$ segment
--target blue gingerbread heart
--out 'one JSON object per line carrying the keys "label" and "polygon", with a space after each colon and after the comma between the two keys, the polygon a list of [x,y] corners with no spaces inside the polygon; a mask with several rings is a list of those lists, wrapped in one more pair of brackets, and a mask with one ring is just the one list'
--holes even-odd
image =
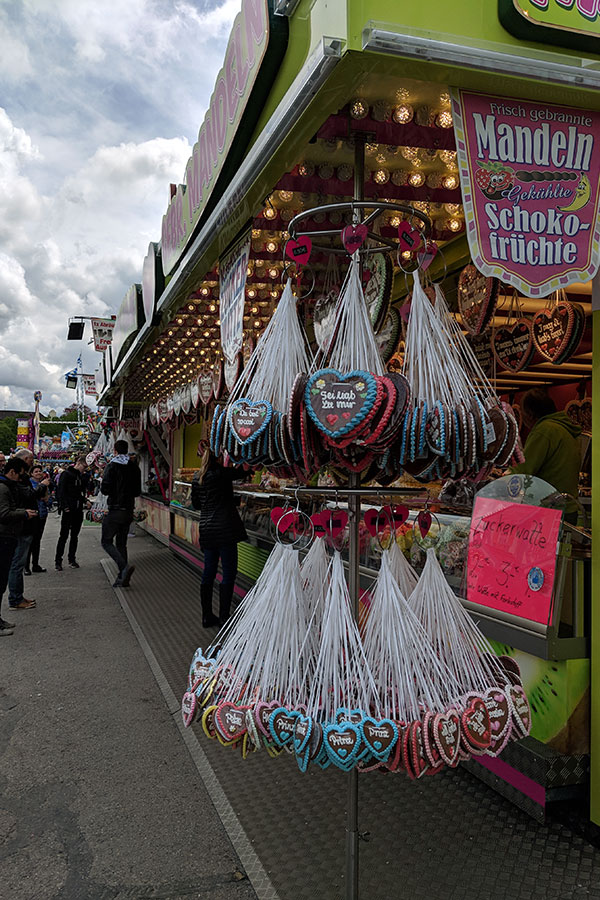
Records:
{"label": "blue gingerbread heart", "polygon": [[314,373],[307,382],[304,397],[306,409],[312,421],[319,431],[331,438],[339,438],[355,430],[373,410],[377,396],[377,381],[370,372],[355,370],[347,374],[343,374],[334,369],[323,369]]}
{"label": "blue gingerbread heart", "polygon": [[347,772],[354,767],[364,750],[362,743],[360,727],[350,722],[346,722],[339,724],[327,724],[323,729],[324,747],[329,758],[337,767]]}

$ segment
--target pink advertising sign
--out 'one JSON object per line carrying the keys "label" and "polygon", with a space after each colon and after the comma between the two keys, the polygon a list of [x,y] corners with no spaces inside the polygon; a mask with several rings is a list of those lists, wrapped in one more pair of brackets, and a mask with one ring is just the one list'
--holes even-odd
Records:
{"label": "pink advertising sign", "polygon": [[471,523],[467,569],[467,600],[474,603],[544,624],[549,623],[556,566],[557,543],[561,517],[561,511],[481,497],[476,499]]}
{"label": "pink advertising sign", "polygon": [[469,245],[474,264],[484,275],[496,277],[512,285],[528,297],[541,297],[575,282],[591,280],[598,268],[600,252],[598,213],[600,189],[600,113],[544,103],[499,98],[484,94],[454,90],[452,105],[461,182]]}

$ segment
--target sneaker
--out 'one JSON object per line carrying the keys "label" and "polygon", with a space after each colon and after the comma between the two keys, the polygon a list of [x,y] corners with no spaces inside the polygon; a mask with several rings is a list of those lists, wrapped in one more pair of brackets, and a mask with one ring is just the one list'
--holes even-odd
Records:
{"label": "sneaker", "polygon": [[69,561],[69,567],[72,568],[76,569],[80,568],[79,564],[75,561]]}
{"label": "sneaker", "polygon": [[48,570],[46,568],[38,566],[32,566],[32,570],[30,570],[34,573],[44,573]]}
{"label": "sneaker", "polygon": [[0,619],[0,636],[7,636],[13,634],[14,630],[14,626],[11,625],[4,620]]}
{"label": "sneaker", "polygon": [[121,587],[128,587],[132,576],[135,570],[135,565],[127,565],[125,568],[121,577]]}
{"label": "sneaker", "polygon": [[18,604],[9,603],[10,609],[17,610],[27,610],[35,607],[37,603],[33,600],[29,600],[24,597]]}
{"label": "sneaker", "polygon": [[112,585],[113,587],[114,588],[123,586],[123,583],[120,577],[121,576],[119,576]]}
{"label": "sneaker", "polygon": [[32,574],[30,569],[28,568],[24,568],[23,574],[26,576],[30,576]]}
{"label": "sneaker", "polygon": [[55,570],[59,572],[62,572],[63,570],[62,564],[59,562],[58,561],[55,565]]}
{"label": "sneaker", "polygon": [[16,628],[15,623],[11,623],[5,620],[3,620],[0,616],[0,626],[2,626],[6,628],[11,629]]}

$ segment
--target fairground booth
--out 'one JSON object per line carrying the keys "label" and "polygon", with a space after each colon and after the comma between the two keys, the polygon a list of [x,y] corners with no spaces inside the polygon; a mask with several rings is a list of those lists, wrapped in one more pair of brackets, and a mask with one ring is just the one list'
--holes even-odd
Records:
{"label": "fairground booth", "polygon": [[[600,129],[600,12],[596,0],[432,0],[428,5],[371,1],[243,0],[196,144],[179,185],[165,185],[165,211],[140,273],[122,301],[112,341],[97,374],[100,402],[133,432],[143,465],[145,528],[191,566],[203,568],[190,486],[209,448],[245,465],[246,479],[237,490],[249,540],[240,546],[240,595],[258,579],[289,510],[349,512],[357,533],[343,553],[355,599],[370,588],[389,533],[418,574],[431,547],[451,589],[500,655],[517,660],[531,712],[530,735],[495,754],[473,753],[464,765],[540,819],[551,804],[573,802],[600,825],[599,639],[600,565],[591,555],[598,479],[592,479],[591,428],[598,427],[593,349],[599,255]],[[513,476],[527,433],[521,402],[525,391],[540,387],[570,419],[579,447],[579,484],[570,495],[532,476]],[[304,377],[289,386],[290,353]],[[356,366],[374,343],[379,361]],[[309,369],[299,350],[305,332],[308,341]],[[295,326],[280,322],[291,302]]]}

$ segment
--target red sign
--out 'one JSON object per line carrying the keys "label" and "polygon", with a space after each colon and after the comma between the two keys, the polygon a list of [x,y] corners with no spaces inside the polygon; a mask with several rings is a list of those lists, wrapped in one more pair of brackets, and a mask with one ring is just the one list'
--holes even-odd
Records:
{"label": "red sign", "polygon": [[527,296],[540,297],[579,281],[587,282],[597,273],[600,253],[600,231],[598,220],[600,177],[600,153],[596,145],[600,138],[600,113],[539,102],[504,99],[478,93],[458,91],[453,94],[453,114],[468,239],[474,264],[484,275],[496,277],[511,284]]}
{"label": "red sign", "polygon": [[467,601],[544,624],[548,623],[551,609],[556,563],[558,534],[561,521],[561,511],[487,498],[476,498],[471,524],[467,572]]}

